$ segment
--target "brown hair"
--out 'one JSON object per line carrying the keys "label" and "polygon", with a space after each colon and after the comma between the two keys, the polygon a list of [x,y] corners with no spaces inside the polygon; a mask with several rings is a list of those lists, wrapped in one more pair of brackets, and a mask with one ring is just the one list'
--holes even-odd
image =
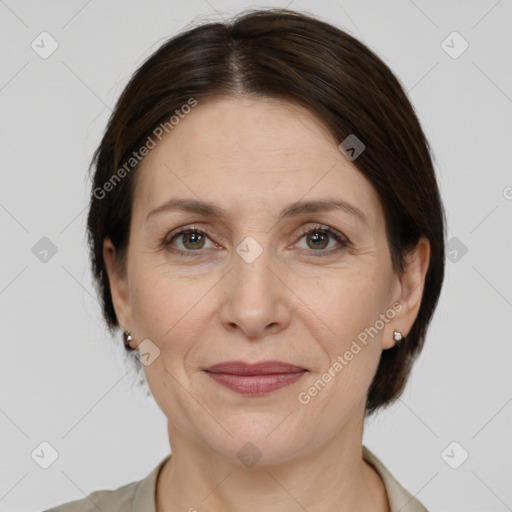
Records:
{"label": "brown hair", "polygon": [[[406,253],[415,246],[422,234],[430,241],[430,259],[419,313],[406,339],[398,346],[383,351],[379,365],[368,393],[366,415],[393,401],[402,393],[414,360],[422,349],[427,330],[439,298],[444,277],[445,245],[445,217],[428,144],[419,122],[401,84],[382,60],[366,46],[347,33],[311,15],[283,9],[259,9],[244,12],[225,23],[212,22],[193,27],[170,39],[148,58],[133,75],[116,104],[101,142],[94,155],[91,166],[95,166],[88,222],[88,236],[93,274],[101,297],[104,317],[111,332],[118,327],[102,253],[104,239],[109,236],[115,247],[119,268],[124,269],[129,234],[136,162],[131,170],[125,165],[158,125],[167,122],[174,112],[193,98],[198,102],[214,95],[250,95],[257,98],[275,98],[301,105],[314,113],[340,142],[353,133],[367,146],[353,163],[373,185],[380,199],[385,215],[387,236],[394,272],[403,273]],[[125,173],[118,172],[124,164]]]}

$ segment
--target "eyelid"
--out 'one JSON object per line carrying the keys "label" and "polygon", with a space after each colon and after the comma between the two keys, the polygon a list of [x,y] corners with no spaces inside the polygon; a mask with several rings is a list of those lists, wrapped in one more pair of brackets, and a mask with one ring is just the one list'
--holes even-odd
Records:
{"label": "eyelid", "polygon": [[334,228],[330,226],[321,224],[317,224],[313,226],[308,226],[300,229],[302,230],[299,233],[301,237],[315,230],[320,231],[326,232],[332,235],[340,241],[346,243],[347,245],[351,243],[349,239],[342,233]]}
{"label": "eyelid", "polygon": [[161,243],[169,243],[172,239],[181,234],[188,232],[192,232],[197,231],[195,232],[203,233],[209,236],[214,236],[213,231],[208,227],[199,227],[192,225],[187,225],[173,230],[165,235]]}

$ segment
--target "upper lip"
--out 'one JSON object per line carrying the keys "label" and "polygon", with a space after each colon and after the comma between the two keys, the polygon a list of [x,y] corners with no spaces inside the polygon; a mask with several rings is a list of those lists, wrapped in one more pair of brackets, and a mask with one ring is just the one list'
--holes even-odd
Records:
{"label": "upper lip", "polygon": [[238,375],[253,375],[276,374],[290,373],[306,371],[306,369],[292,364],[280,361],[264,361],[257,363],[249,363],[242,361],[225,361],[206,368],[206,371],[214,373],[220,373]]}

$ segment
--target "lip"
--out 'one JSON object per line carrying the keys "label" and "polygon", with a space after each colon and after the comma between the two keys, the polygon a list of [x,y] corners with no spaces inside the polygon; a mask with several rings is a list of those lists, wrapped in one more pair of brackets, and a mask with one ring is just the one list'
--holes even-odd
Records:
{"label": "lip", "polygon": [[246,395],[259,395],[271,392],[293,383],[300,379],[307,371],[306,369],[292,364],[279,361],[265,361],[253,364],[240,361],[227,361],[211,366],[205,370],[208,376],[220,384],[236,392]]}
{"label": "lip", "polygon": [[292,364],[280,361],[264,361],[257,363],[249,363],[242,361],[225,361],[207,368],[206,371],[213,373],[220,373],[238,375],[257,375],[280,374],[304,371],[306,369]]}

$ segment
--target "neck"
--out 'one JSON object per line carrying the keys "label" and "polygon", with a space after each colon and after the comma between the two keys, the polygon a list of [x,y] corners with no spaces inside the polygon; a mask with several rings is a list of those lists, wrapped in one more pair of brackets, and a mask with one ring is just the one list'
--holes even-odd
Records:
{"label": "neck", "polygon": [[316,449],[300,457],[280,464],[268,465],[257,464],[249,468],[239,462],[225,457],[192,439],[185,436],[169,422],[168,427],[170,443],[173,448],[171,458],[163,467],[158,478],[156,500],[157,512],[200,511],[265,510],[269,512],[294,512],[301,509],[311,512],[334,512],[360,510],[371,510],[375,512],[388,512],[389,504],[383,483],[378,473],[362,458],[362,436],[363,418],[355,426],[350,426]]}

